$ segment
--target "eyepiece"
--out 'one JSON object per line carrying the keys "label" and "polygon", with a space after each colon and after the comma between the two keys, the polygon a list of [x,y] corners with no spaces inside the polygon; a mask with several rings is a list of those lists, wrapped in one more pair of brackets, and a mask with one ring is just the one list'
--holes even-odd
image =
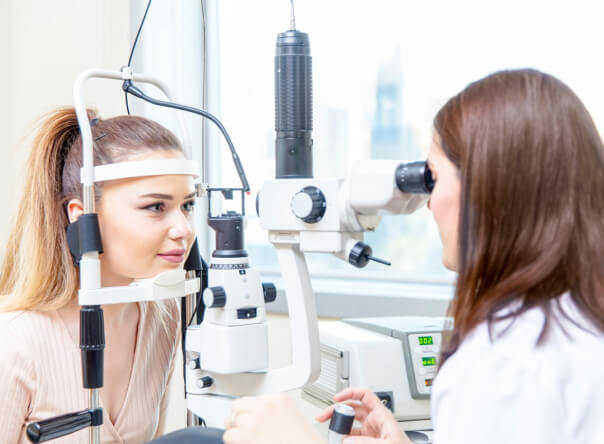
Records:
{"label": "eyepiece", "polygon": [[434,187],[434,182],[431,171],[426,162],[424,161],[416,161],[414,162],[404,163],[398,166],[395,173],[396,183],[400,191],[404,193],[421,194],[430,194]]}

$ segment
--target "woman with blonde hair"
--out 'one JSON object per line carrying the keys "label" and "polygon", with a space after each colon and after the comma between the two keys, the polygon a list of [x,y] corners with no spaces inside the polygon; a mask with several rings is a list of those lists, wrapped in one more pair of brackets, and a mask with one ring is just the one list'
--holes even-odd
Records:
{"label": "woman with blonde hair", "polygon": [[[458,273],[456,289],[449,311],[455,322],[451,337],[444,343],[431,398],[434,444],[574,443],[593,444],[604,442],[604,190],[604,145],[589,113],[574,93],[556,78],[534,70],[499,71],[471,84],[445,104],[434,120],[434,139],[427,159],[436,183],[428,203],[441,234],[444,265]],[[236,400],[224,437],[225,444],[306,444],[323,442],[305,422],[287,397],[267,397]],[[349,389],[335,396],[336,402],[348,402],[354,407],[359,425],[343,444],[410,444],[390,412],[369,389]],[[323,422],[332,416],[329,408],[316,418]]]}
{"label": "woman with blonde hair", "polygon": [[[71,107],[52,112],[39,128],[27,166],[25,187],[0,273],[0,441],[15,443],[27,443],[25,428],[28,423],[88,408],[88,392],[83,389],[79,342],[78,270],[67,244],[66,227],[83,213],[81,175],[82,144],[75,112]],[[167,401],[167,387],[172,373],[179,340],[179,316],[176,302],[135,303],[104,306],[106,340],[104,386],[99,392],[104,415],[100,436],[103,443],[141,443],[160,435]],[[135,279],[152,277],[163,271],[182,267],[194,241],[192,214],[194,202],[194,184],[190,176],[152,176],[104,182],[96,185],[96,207],[104,252],[100,255],[102,287],[127,285]],[[124,161],[184,158],[182,148],[174,135],[157,123],[141,117],[123,116],[102,120],[89,111],[94,147],[94,165]],[[83,430],[54,441],[58,443],[79,443],[87,441],[87,431]]]}

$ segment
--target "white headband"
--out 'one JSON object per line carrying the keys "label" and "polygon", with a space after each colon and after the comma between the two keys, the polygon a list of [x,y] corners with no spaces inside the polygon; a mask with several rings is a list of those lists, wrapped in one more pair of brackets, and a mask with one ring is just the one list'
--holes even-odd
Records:
{"label": "white headband", "polygon": [[[93,172],[94,182],[100,182],[127,178],[168,175],[188,175],[199,179],[199,167],[197,162],[193,160],[183,159],[159,159],[157,160],[149,160],[113,163],[94,167]],[[81,169],[81,180],[83,183],[83,169]]]}

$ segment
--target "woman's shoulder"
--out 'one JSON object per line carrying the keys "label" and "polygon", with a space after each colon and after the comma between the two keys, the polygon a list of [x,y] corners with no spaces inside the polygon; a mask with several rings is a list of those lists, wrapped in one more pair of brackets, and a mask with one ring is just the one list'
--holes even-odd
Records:
{"label": "woman's shoulder", "polygon": [[44,330],[49,328],[53,328],[54,321],[52,312],[34,311],[11,311],[9,312],[0,312],[0,330],[2,333],[3,342],[7,337],[13,337],[18,340],[25,340],[33,338],[39,338]]}
{"label": "woman's shoulder", "polygon": [[28,361],[33,361],[36,354],[37,348],[42,347],[48,341],[50,329],[57,327],[53,325],[52,314],[47,312],[31,311],[13,311],[9,312],[0,312],[0,354],[3,360],[9,360],[21,357]]}

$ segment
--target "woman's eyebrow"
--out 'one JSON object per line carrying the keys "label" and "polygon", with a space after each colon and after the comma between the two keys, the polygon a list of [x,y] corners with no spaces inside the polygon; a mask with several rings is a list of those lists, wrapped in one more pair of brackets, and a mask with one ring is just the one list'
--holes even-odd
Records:
{"label": "woman's eyebrow", "polygon": [[[139,196],[142,197],[147,197],[151,198],[169,200],[173,200],[173,196],[172,195],[157,193],[149,193],[151,194],[146,194]],[[184,197],[184,199],[188,199],[195,196],[197,192],[192,192]]]}
{"label": "woman's eyebrow", "polygon": [[139,196],[142,197],[148,197],[158,199],[172,200],[174,196],[165,194],[157,193],[149,193],[151,194],[146,194]]}

